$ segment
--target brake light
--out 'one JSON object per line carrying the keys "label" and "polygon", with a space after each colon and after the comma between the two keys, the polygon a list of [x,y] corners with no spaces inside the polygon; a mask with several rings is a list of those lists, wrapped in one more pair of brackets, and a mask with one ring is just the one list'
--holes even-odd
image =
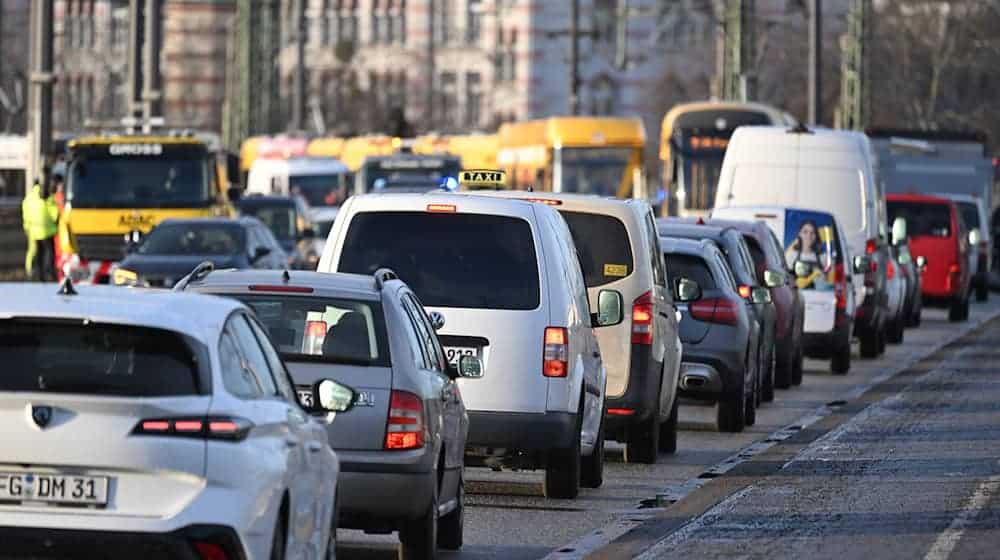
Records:
{"label": "brake light", "polygon": [[738,318],[738,303],[723,297],[718,298],[704,298],[700,300],[692,302],[688,305],[688,310],[692,318],[700,321],[718,324],[731,325],[736,325]]}
{"label": "brake light", "polygon": [[742,299],[749,299],[752,294],[752,287],[745,285],[740,285],[738,288],[738,293]]}
{"label": "brake light", "polygon": [[534,198],[527,198],[526,201],[548,205],[553,206],[558,206],[562,204],[562,201],[554,199]]}
{"label": "brake light", "polygon": [[956,263],[951,263],[948,269],[949,274],[956,274],[960,273],[960,266]]}
{"label": "brake light", "polygon": [[196,542],[194,546],[201,560],[228,560],[228,557],[223,547],[217,544],[205,542]]}
{"label": "brake light", "polygon": [[869,239],[866,241],[865,250],[866,254],[869,255],[874,254],[877,249],[877,239]]}
{"label": "brake light", "polygon": [[458,211],[456,205],[448,204],[428,204],[426,208],[426,212],[437,213],[454,213]]}
{"label": "brake light", "polygon": [[895,268],[893,262],[890,260],[887,264],[887,269],[886,273],[889,280],[893,279],[895,275]]}
{"label": "brake light", "polygon": [[567,329],[559,327],[547,327],[544,332],[543,355],[543,375],[546,377],[566,377],[568,374],[568,334]]}
{"label": "brake light", "polygon": [[632,325],[631,344],[651,345],[653,341],[653,335],[652,330],[654,313],[652,299],[652,292],[646,292],[634,300],[632,311]]}
{"label": "brake light", "polygon": [[385,444],[385,450],[402,450],[422,448],[425,442],[424,431],[424,410],[422,401],[417,395],[404,391],[393,390],[390,399],[390,406],[386,429]]}
{"label": "brake light", "polygon": [[840,310],[845,310],[847,307],[847,285],[845,271],[843,263],[839,263],[835,266],[834,279],[834,288],[836,299],[836,308]]}
{"label": "brake light", "polygon": [[245,439],[254,424],[248,420],[237,417],[193,417],[149,419],[140,421],[133,431],[133,435],[169,436],[178,437],[191,437],[214,440],[224,440],[237,441]]}
{"label": "brake light", "polygon": [[250,291],[278,292],[283,293],[313,293],[313,288],[304,286],[271,285],[252,285],[248,286]]}
{"label": "brake light", "polygon": [[635,412],[634,409],[620,408],[608,408],[606,413],[610,415],[625,416],[629,416],[634,415]]}

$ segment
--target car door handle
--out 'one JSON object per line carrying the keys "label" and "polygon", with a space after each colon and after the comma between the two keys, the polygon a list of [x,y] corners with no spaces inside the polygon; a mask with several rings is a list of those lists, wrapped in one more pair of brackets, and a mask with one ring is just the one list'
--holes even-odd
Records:
{"label": "car door handle", "polygon": [[307,445],[307,449],[309,452],[316,453],[322,450],[323,446],[321,442],[317,441],[310,441]]}

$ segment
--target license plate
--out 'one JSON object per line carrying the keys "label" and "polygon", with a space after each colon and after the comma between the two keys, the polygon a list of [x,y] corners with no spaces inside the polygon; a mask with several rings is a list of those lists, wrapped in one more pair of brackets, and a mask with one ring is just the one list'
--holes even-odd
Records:
{"label": "license plate", "polygon": [[313,408],[313,394],[311,388],[297,388],[296,390],[299,402],[303,407],[308,408]]}
{"label": "license plate", "polygon": [[443,347],[448,361],[452,364],[457,365],[461,356],[465,355],[474,356],[478,356],[478,349],[473,347]]}
{"label": "license plate", "polygon": [[0,477],[0,501],[26,501],[69,504],[102,505],[107,503],[108,477],[1,472]]}

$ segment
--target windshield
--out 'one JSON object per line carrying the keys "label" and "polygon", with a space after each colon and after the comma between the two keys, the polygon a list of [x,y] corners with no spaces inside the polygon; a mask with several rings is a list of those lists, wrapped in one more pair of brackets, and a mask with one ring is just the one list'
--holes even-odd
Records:
{"label": "windshield", "polygon": [[716,191],[726,150],[732,130],[706,132],[701,130],[685,130],[680,134],[681,146],[672,140],[673,149],[676,156],[676,183],[675,187],[678,199],[683,201],[683,207],[692,210],[711,210],[714,205]]}
{"label": "windshield", "polygon": [[305,198],[310,206],[330,206],[337,205],[343,202],[346,196],[346,180],[343,174],[330,174],[326,175],[294,175],[289,177],[289,188],[292,195],[298,194]]}
{"label": "windshield", "polygon": [[283,358],[290,361],[301,360],[312,360],[388,367],[390,363],[388,343],[382,307],[378,302],[342,299],[294,297],[271,295],[255,295],[238,298],[250,307],[265,326]]}
{"label": "windshield", "polygon": [[71,164],[66,199],[76,208],[181,208],[206,207],[214,203],[210,190],[210,177],[205,160],[197,157],[172,157],[168,155],[155,157],[100,158],[96,157],[77,160]]}
{"label": "windshield", "polygon": [[717,288],[714,278],[708,265],[702,258],[698,256],[680,253],[666,253],[664,254],[671,283],[681,278],[685,278],[696,282],[702,290],[713,290]]}
{"label": "windshield", "polygon": [[365,192],[383,190],[391,190],[397,192],[424,192],[438,188],[450,177],[456,178],[460,170],[460,162],[457,158],[427,157],[415,157],[378,159],[366,162],[364,166]]}
{"label": "windshield", "polygon": [[138,254],[153,255],[231,255],[244,253],[245,237],[242,228],[233,225],[203,224],[187,223],[170,223],[162,224],[155,228],[146,236],[137,250]]}
{"label": "windshield", "polygon": [[540,302],[539,275],[533,236],[528,222],[520,218],[488,215],[411,212],[367,212],[354,215],[345,239],[338,271],[370,275],[383,266],[392,269],[407,283],[427,306],[490,309],[529,310],[537,308]]}
{"label": "windshield", "polygon": [[938,237],[951,237],[951,216],[949,207],[944,204],[897,201],[889,201],[887,205],[889,216],[888,223],[892,223],[898,216],[904,218],[907,224],[907,232],[909,236],[914,238],[923,236]]}
{"label": "windshield", "polygon": [[562,178],[559,192],[593,194],[608,196],[617,196],[626,174],[633,149],[629,148],[563,148],[559,150]]}
{"label": "windshield", "polygon": [[133,326],[96,323],[62,323],[7,320],[0,322],[0,353],[4,361],[4,373],[0,378],[0,391],[19,391],[80,394],[107,396],[153,397],[192,395],[201,393],[195,355],[181,336],[166,330]]}
{"label": "windshield", "polygon": [[980,228],[980,217],[978,207],[975,203],[963,202],[957,203],[964,222],[967,228],[970,229]]}
{"label": "windshield", "polygon": [[285,241],[296,240],[297,236],[296,223],[296,212],[293,207],[280,205],[266,206],[244,205],[241,209],[242,214],[256,217],[267,226],[279,241]]}
{"label": "windshield", "polygon": [[623,223],[615,217],[589,213],[562,211],[561,214],[569,226],[583,270],[585,283],[588,288],[609,283],[629,276],[633,270],[633,256],[627,231]]}

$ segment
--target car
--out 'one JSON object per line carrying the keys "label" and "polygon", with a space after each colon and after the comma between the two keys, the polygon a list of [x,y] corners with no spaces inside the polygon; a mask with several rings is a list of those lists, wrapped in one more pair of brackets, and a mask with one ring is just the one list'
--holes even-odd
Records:
{"label": "car", "polygon": [[681,315],[680,334],[685,349],[679,382],[680,396],[716,403],[717,425],[721,432],[741,432],[746,425],[747,409],[754,406],[755,369],[758,358],[757,346],[759,333],[753,313],[739,293],[739,284],[733,275],[725,256],[714,241],[661,237],[661,244],[667,263],[668,275],[673,286]]}
{"label": "car", "polygon": [[968,319],[972,277],[970,261],[979,241],[977,232],[967,230],[957,204],[949,198],[915,194],[890,194],[887,198],[890,219],[901,218],[905,220],[911,251],[924,260],[926,267],[922,275],[922,303],[927,306],[949,308],[949,321],[964,321]]}
{"label": "car", "polygon": [[[753,258],[758,283],[769,288],[776,312],[775,329],[775,344],[773,353],[765,362],[771,371],[765,378],[763,401],[773,401],[775,387],[782,389],[801,384],[803,379],[803,362],[802,333],[804,318],[804,302],[786,265],[782,246],[766,223],[749,215],[756,211],[730,207],[713,212],[708,225],[731,226],[742,233]],[[767,384],[767,379],[773,379],[773,384]]]}
{"label": "car", "polygon": [[865,281],[854,286],[858,303],[854,322],[855,334],[860,340],[862,358],[875,358],[885,350],[885,327],[891,319],[888,312],[887,269],[890,258],[884,194],[871,141],[861,132],[807,127],[801,124],[791,128],[775,126],[744,126],[735,131],[727,147],[714,204],[715,209],[733,206],[780,206],[817,209],[834,214]]}
{"label": "car", "polygon": [[313,241],[317,234],[315,225],[311,221],[311,212],[301,196],[289,197],[255,195],[240,198],[237,203],[240,214],[257,218],[266,225],[288,256],[287,266],[293,269],[314,269],[318,263],[320,253]]}
{"label": "car", "polygon": [[924,268],[924,258],[914,258],[910,249],[909,240],[906,236],[898,237],[893,234],[893,247],[898,268],[907,281],[907,292],[904,310],[905,323],[907,327],[916,327],[920,325],[922,317],[922,272]]}
{"label": "car", "polygon": [[355,194],[340,209],[319,265],[318,271],[370,274],[382,267],[393,269],[423,301],[428,310],[446,321],[438,333],[450,361],[464,354],[479,356],[484,362],[485,378],[460,385],[470,419],[466,464],[529,469],[545,468],[544,492],[547,497],[569,499],[577,497],[580,485],[596,488],[603,483],[604,413],[607,376],[594,330],[619,324],[624,320],[622,293],[605,288],[599,295],[597,308],[592,314],[574,241],[565,220],[552,207],[523,201],[454,194]]}
{"label": "car", "polygon": [[608,372],[607,405],[605,430],[608,438],[625,442],[625,462],[655,463],[659,452],[676,452],[677,432],[677,385],[682,353],[674,304],[660,248],[652,208],[644,200],[615,198],[584,194],[516,191],[498,191],[472,191],[471,196],[494,196],[523,199],[548,205],[557,210],[568,224],[582,267],[591,307],[596,309],[601,289],[613,289],[621,292],[626,303],[632,302],[631,320],[596,332],[604,364]]}
{"label": "car", "polygon": [[[773,355],[776,311],[772,302],[769,289],[758,284],[753,258],[742,234],[734,228],[727,226],[711,226],[686,219],[670,218],[659,218],[657,222],[658,233],[662,237],[690,239],[708,239],[715,242],[724,255],[737,284],[737,290],[754,318],[751,349],[757,350],[752,365],[750,393],[752,397],[745,407],[745,424],[751,426],[756,423],[756,408],[760,404],[765,382],[764,377],[770,373],[767,360]],[[729,402],[727,406],[735,407],[737,403]]]}
{"label": "car", "polygon": [[252,311],[235,300],[161,290],[126,289],[109,286],[74,286],[66,279],[59,288],[51,284],[8,284],[0,308],[0,348],[9,367],[0,381],[0,416],[4,425],[4,452],[0,467],[0,536],[6,557],[136,558],[137,551],[155,558],[332,558],[335,551],[338,458],[327,442],[326,424],[333,415],[342,421],[356,398],[353,390],[330,379],[317,379],[308,392],[318,408],[302,407],[284,365]]}
{"label": "car", "polygon": [[[313,249],[320,257],[323,253],[326,242],[340,207],[320,207],[311,209],[310,214],[315,230],[315,235],[312,240]],[[310,269],[315,270],[315,266]]]}
{"label": "car", "polygon": [[979,240],[975,247],[973,261],[973,284],[977,301],[982,302],[987,301],[989,297],[989,273],[992,269],[991,240],[991,234],[987,214],[988,210],[985,206],[983,199],[973,195],[953,194],[941,194],[937,195],[948,198],[956,202],[968,230],[977,230]]}
{"label": "car", "polygon": [[295,156],[287,158],[277,157],[256,158],[248,171],[246,194],[289,196],[297,194],[303,196],[311,207],[331,207],[340,205],[350,194],[349,178],[352,172],[345,164],[335,158],[310,156]]}
{"label": "car", "polygon": [[402,558],[433,558],[437,547],[454,550],[462,547],[464,510],[463,459],[469,421],[456,379],[480,377],[483,365],[476,356],[462,356],[457,364],[448,362],[429,319],[415,294],[390,270],[378,270],[374,277],[339,273],[255,271],[218,271],[190,284],[189,290],[235,298],[254,310],[275,343],[299,390],[307,393],[318,378],[330,378],[357,388],[361,396],[352,414],[328,429],[329,443],[340,456],[340,527],[378,532],[399,531]]}
{"label": "car", "polygon": [[887,321],[885,331],[886,343],[899,344],[903,342],[906,323],[905,309],[906,305],[906,298],[908,290],[906,276],[899,270],[898,251],[896,247],[890,244],[889,249],[889,259],[886,264],[887,309]]}
{"label": "car", "polygon": [[116,285],[170,288],[202,262],[211,262],[217,268],[250,268],[283,269],[288,266],[288,258],[277,240],[263,223],[252,217],[228,218],[166,219],[140,240],[127,246],[127,255],[111,272],[111,282]]}

